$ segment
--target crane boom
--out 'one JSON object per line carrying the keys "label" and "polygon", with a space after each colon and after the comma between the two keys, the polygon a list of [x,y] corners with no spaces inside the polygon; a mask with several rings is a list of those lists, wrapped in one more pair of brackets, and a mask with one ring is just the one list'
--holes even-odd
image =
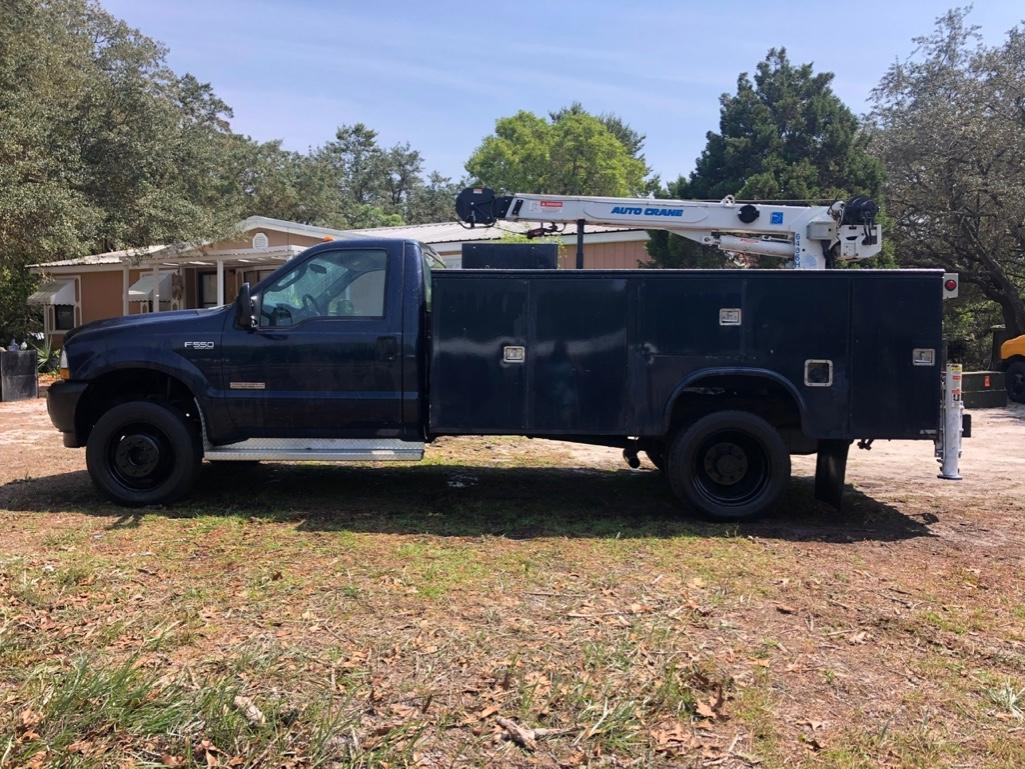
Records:
{"label": "crane boom", "polygon": [[789,260],[795,269],[812,270],[832,267],[838,261],[858,261],[878,255],[882,249],[881,227],[874,222],[878,207],[870,198],[860,197],[826,206],[797,206],[737,202],[728,197],[719,202],[655,199],[525,194],[497,195],[487,187],[465,188],[456,199],[456,209],[460,220],[471,226],[492,226],[499,220],[539,222],[545,232],[545,224],[576,223],[664,230],[731,253],[774,256]]}

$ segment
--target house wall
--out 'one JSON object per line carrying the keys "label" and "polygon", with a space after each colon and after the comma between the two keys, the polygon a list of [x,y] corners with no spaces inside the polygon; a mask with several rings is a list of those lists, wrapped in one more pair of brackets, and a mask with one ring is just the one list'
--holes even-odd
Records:
{"label": "house wall", "polygon": [[[639,263],[650,260],[645,247],[646,241],[634,241],[588,244],[584,243],[584,269],[638,269]],[[564,245],[560,252],[559,265],[561,269],[574,269],[576,264],[576,245]]]}
{"label": "house wall", "polygon": [[[122,312],[122,272],[120,268],[107,271],[83,272],[80,276],[81,294],[81,323],[121,316]],[[130,283],[138,278],[130,277]]]}

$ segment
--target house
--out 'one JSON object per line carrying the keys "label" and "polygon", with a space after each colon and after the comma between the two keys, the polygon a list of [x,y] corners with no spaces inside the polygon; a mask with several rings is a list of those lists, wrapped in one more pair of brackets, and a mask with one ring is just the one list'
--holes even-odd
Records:
{"label": "house", "polygon": [[[29,297],[28,303],[42,307],[45,332],[49,341],[59,345],[66,330],[91,321],[150,311],[218,306],[234,299],[242,282],[255,283],[306,248],[324,241],[377,237],[419,240],[431,246],[451,269],[460,267],[462,243],[502,239],[507,233],[523,234],[530,228],[526,223],[504,222],[498,227],[469,229],[456,222],[351,230],[340,230],[257,216],[239,222],[232,237],[187,248],[159,245],[31,265],[31,270],[45,277],[40,288]],[[647,258],[645,247],[648,236],[644,230],[587,225],[584,232],[585,268],[613,269],[634,268]],[[560,268],[575,265],[576,226],[571,224],[558,236],[564,245],[560,253]]]}

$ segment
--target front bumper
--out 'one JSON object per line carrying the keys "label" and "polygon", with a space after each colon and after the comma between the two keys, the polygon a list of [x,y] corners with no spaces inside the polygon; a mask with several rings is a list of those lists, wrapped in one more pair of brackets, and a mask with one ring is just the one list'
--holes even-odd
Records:
{"label": "front bumper", "polygon": [[47,393],[47,411],[54,426],[63,433],[64,446],[72,448],[79,447],[83,444],[78,439],[75,416],[78,402],[88,386],[87,382],[57,381],[50,386]]}

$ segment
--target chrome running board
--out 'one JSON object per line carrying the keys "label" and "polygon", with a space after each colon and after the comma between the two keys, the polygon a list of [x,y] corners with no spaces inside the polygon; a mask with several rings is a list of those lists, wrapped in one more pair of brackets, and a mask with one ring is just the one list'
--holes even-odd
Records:
{"label": "chrome running board", "polygon": [[421,442],[411,442],[394,439],[299,439],[254,438],[235,443],[221,446],[206,446],[204,453],[206,459],[212,461],[322,461],[345,462],[389,461],[416,461],[422,459],[425,445]]}

